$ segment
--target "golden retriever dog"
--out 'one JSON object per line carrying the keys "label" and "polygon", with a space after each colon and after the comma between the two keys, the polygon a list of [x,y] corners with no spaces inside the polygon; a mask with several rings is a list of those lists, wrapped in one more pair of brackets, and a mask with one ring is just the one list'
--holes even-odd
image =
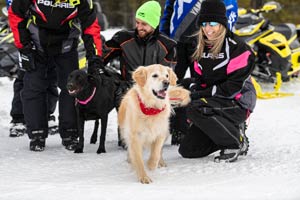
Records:
{"label": "golden retriever dog", "polygon": [[[162,157],[162,148],[164,143],[169,135],[169,119],[172,110],[171,106],[171,102],[177,105],[185,105],[189,103],[189,91],[179,87],[175,86],[177,79],[176,75],[171,68],[157,64],[145,66],[141,66],[134,71],[132,77],[135,82],[133,86],[124,96],[119,107],[118,120],[122,138],[127,146],[128,154],[128,160],[136,171],[139,181],[144,184],[152,182],[145,170],[143,158],[143,148],[150,147],[150,157],[147,162],[147,166],[151,171],[159,167],[165,167],[166,165]],[[170,101],[170,93],[172,97]]]}

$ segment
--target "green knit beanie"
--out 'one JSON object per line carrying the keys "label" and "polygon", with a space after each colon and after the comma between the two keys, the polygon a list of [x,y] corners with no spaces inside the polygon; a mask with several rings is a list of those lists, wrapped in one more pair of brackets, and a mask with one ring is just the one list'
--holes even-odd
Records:
{"label": "green knit beanie", "polygon": [[160,4],[156,1],[148,1],[140,6],[137,11],[136,14],[136,18],[141,20],[147,23],[152,27],[155,29],[156,29],[159,24],[161,13],[161,8]]}

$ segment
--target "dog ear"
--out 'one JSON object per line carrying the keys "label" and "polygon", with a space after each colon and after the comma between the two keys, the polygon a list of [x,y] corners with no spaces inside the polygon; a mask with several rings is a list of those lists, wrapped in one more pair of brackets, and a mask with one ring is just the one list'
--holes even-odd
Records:
{"label": "dog ear", "polygon": [[175,86],[178,79],[176,75],[172,69],[173,68],[168,68],[168,71],[170,79],[170,85]]}
{"label": "dog ear", "polygon": [[139,86],[144,87],[145,83],[146,85],[147,76],[147,72],[146,67],[142,66],[139,67],[133,72],[132,77],[133,79]]}

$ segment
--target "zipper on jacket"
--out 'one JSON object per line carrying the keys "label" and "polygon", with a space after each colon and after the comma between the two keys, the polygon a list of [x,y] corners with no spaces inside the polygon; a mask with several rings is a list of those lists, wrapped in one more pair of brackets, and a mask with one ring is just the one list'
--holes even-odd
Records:
{"label": "zipper on jacket", "polygon": [[143,58],[143,66],[147,65],[146,64],[146,44],[143,45],[144,50],[143,53],[144,51]]}
{"label": "zipper on jacket", "polygon": [[[50,44],[50,38],[51,38],[49,34],[48,35],[47,48],[47,50]],[[52,5],[51,8],[51,15],[52,15],[54,7]],[[55,0],[54,1],[54,3],[56,3]]]}

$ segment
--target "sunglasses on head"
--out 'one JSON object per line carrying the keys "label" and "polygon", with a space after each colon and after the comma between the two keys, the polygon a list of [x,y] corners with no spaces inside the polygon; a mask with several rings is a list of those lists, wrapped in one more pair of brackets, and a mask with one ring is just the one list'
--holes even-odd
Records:
{"label": "sunglasses on head", "polygon": [[207,24],[212,27],[216,26],[220,23],[216,22],[203,22],[202,21],[201,26],[206,27]]}

